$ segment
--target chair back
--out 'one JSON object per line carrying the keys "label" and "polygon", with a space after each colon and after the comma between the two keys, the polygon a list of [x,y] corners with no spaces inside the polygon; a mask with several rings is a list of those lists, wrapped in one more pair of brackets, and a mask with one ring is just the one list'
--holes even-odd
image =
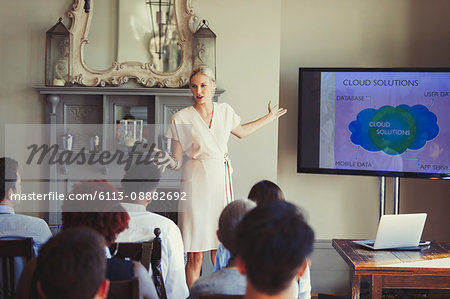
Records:
{"label": "chair back", "polygon": [[118,281],[114,281],[110,282],[110,286],[108,295],[107,299],[139,299],[139,279],[136,277],[130,280]]}
{"label": "chair back", "polygon": [[140,262],[148,271],[150,268],[151,259],[153,248],[153,241],[146,241],[144,242],[138,242],[136,243],[128,242],[112,243],[109,248],[112,256],[123,259],[127,258],[136,261]]}
{"label": "chair back", "polygon": [[141,262],[144,267],[149,270],[151,265],[153,276],[153,280],[158,295],[160,299],[166,299],[167,297],[161,269],[161,240],[160,236],[161,232],[159,228],[154,229],[155,237],[153,241],[137,242],[132,243],[128,242],[112,243],[109,248],[112,256],[120,258],[127,258]]}
{"label": "chair back", "polygon": [[33,254],[33,242],[32,238],[23,238],[25,239],[9,240],[0,240],[0,255],[2,267],[2,283],[3,299],[10,299],[14,298],[15,294],[15,257],[24,257],[26,262],[27,262],[32,258]]}

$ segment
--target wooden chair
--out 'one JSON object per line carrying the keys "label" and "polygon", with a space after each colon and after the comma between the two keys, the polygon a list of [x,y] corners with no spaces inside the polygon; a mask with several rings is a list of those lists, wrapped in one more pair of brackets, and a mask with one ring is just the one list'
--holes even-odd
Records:
{"label": "wooden chair", "polygon": [[139,279],[137,278],[130,279],[132,280],[116,281],[110,282],[110,286],[108,295],[107,299],[139,299]]}
{"label": "wooden chair", "polygon": [[144,242],[136,242],[138,243],[127,242],[115,243],[111,244],[109,248],[112,256],[118,258],[124,259],[126,258],[130,259],[134,261],[138,261],[148,270],[150,269],[151,259],[152,254],[153,250],[153,241],[146,241]]}
{"label": "wooden chair", "polygon": [[127,258],[141,262],[144,267],[149,270],[151,265],[153,275],[153,279],[159,298],[166,299],[167,297],[161,269],[161,240],[160,235],[161,231],[159,228],[155,228],[154,232],[156,236],[153,241],[149,241],[133,243],[129,242],[113,243],[109,248],[112,256],[120,258]]}
{"label": "wooden chair", "polygon": [[241,299],[245,297],[242,295],[231,295],[213,294],[204,294],[200,296],[200,299],[234,299]]}
{"label": "wooden chair", "polygon": [[15,294],[15,257],[25,257],[25,263],[31,259],[33,255],[33,242],[32,238],[24,238],[26,239],[8,240],[0,240],[0,255],[2,264],[3,298],[6,299],[10,299],[14,298]]}

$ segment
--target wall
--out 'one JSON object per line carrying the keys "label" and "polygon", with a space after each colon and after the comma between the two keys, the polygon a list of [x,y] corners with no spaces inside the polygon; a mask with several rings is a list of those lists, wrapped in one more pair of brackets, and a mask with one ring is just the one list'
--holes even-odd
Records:
{"label": "wall", "polygon": [[[4,123],[42,123],[44,119],[44,109],[43,100],[32,87],[44,84],[44,66],[45,32],[53,26],[69,7],[70,2],[51,0],[40,0],[36,1],[0,1],[0,8],[0,124],[0,156],[4,156]],[[64,23],[68,26],[68,19],[64,18]]]}
{"label": "wall", "polygon": [[[379,180],[373,177],[296,174],[297,129],[298,68],[312,66],[386,67],[429,66],[450,67],[450,23],[447,14],[450,8],[450,2],[444,0],[430,2],[403,0],[398,1],[380,0],[367,1],[349,0],[336,1],[330,0],[315,1],[311,0],[283,0],[281,16],[280,104],[289,110],[287,117],[279,123],[278,181],[285,192],[288,199],[302,206],[307,212],[318,239],[345,238],[374,238],[377,225]],[[450,235],[449,219],[445,214],[450,204],[448,199],[449,181],[415,180],[401,179],[401,211],[427,211],[430,215],[424,237],[435,239],[448,239]],[[317,244],[312,263],[313,292],[346,292],[348,277],[346,266],[332,250],[329,241],[322,241]],[[391,204],[386,211],[392,212]]]}
{"label": "wall", "polygon": [[423,239],[430,240],[450,242],[450,218],[448,214],[450,210],[450,202],[449,198],[450,190],[450,182],[447,180],[433,180],[411,179],[404,179],[400,181],[400,213],[410,213],[427,212],[427,218],[423,234]]}
{"label": "wall", "polygon": [[[118,0],[101,0],[96,2],[95,0],[93,8],[95,12],[95,17],[91,19],[91,24],[89,32],[89,43],[85,44],[84,56],[85,62],[87,66],[95,70],[104,70],[110,68],[113,61],[117,61],[117,51],[118,47],[117,43],[118,37]],[[142,2],[142,6],[146,5]]]}
{"label": "wall", "polygon": [[[70,2],[51,0],[39,0],[37,1],[0,1],[0,8],[0,139],[0,156],[5,156],[5,124],[37,124],[44,123],[44,97],[40,96],[33,88],[33,86],[44,85],[45,32],[57,23],[59,17],[63,17],[63,23],[68,26],[69,22],[65,14],[70,6]],[[42,184],[38,182],[23,182],[23,192],[43,192]],[[36,212],[34,215],[39,216]]]}

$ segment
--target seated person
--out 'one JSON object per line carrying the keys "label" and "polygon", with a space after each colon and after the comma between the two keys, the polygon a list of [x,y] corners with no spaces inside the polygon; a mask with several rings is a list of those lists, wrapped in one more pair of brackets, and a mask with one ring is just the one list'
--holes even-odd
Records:
{"label": "seated person", "polygon": [[[15,214],[14,205],[20,200],[14,200],[14,196],[21,194],[21,177],[18,171],[18,162],[14,159],[2,157],[0,160],[0,239],[9,239],[32,238],[34,255],[37,255],[40,247],[43,244],[52,236],[49,228],[46,222],[39,218],[25,215]],[[15,272],[16,276],[15,281],[17,282],[23,268],[23,262],[21,258],[15,258]],[[1,287],[4,279],[0,279],[0,287]],[[0,288],[0,296],[4,288]]]}
{"label": "seated person", "polygon": [[219,240],[228,250],[231,256],[226,267],[208,276],[201,277],[194,283],[190,289],[190,299],[195,299],[200,298],[201,295],[206,294],[242,295],[245,294],[246,284],[246,280],[245,276],[241,275],[237,269],[236,264],[236,250],[237,245],[235,241],[235,231],[238,224],[245,215],[248,212],[256,206],[256,204],[249,200],[236,200],[227,205],[222,212],[220,216],[217,234]]}
{"label": "seated person", "polygon": [[244,298],[281,298],[292,299],[295,293],[294,289],[299,279],[305,271],[308,263],[307,256],[313,251],[314,233],[297,207],[292,204],[282,201],[272,201],[258,206],[247,214],[238,225],[236,233],[237,255],[236,263],[239,271],[247,276],[247,286]]}
{"label": "seated person", "polygon": [[[275,200],[286,201],[283,193],[279,186],[272,182],[267,180],[262,180],[255,184],[251,189],[247,197],[258,205]],[[299,291],[298,298],[301,299],[311,299],[310,266],[308,265],[303,276],[300,278],[298,287]],[[219,270],[223,268],[227,265],[230,255],[229,251],[222,245],[224,244],[219,244],[214,265],[214,272]]]}
{"label": "seated person", "polygon": [[[139,277],[140,298],[157,298],[156,289],[146,269],[138,262],[124,260],[112,257],[108,248],[116,239],[117,235],[128,227],[129,216],[120,204],[114,201],[97,201],[90,202],[65,201],[62,208],[62,213],[63,231],[70,228],[83,226],[91,228],[101,234],[105,239],[105,251],[107,259],[107,277],[110,281],[123,280],[128,280],[134,277]],[[103,192],[107,192],[111,193],[118,192],[117,189],[108,182],[103,180],[83,182],[74,186],[70,194],[77,195],[93,194]],[[117,194],[114,198],[120,198]]]}
{"label": "seated person", "polygon": [[[112,257],[109,251],[109,245],[115,241],[117,234],[121,232],[128,227],[129,216],[119,203],[115,201],[102,201],[98,200],[87,200],[83,201],[71,200],[66,200],[62,207],[62,211],[63,232],[72,228],[84,227],[92,229],[101,235],[105,239],[104,250],[107,260],[107,265],[106,278],[111,281],[124,280],[128,280],[134,277],[139,277],[139,286],[140,298],[149,299],[157,298],[156,290],[153,282],[148,274],[147,270],[138,262],[125,260]],[[68,195],[68,199],[78,196],[92,196],[97,193],[114,193],[118,190],[108,182],[104,180],[98,181],[93,181],[83,182],[73,186],[72,192]],[[22,293],[19,298],[36,298],[37,289],[35,284],[30,281],[29,277],[33,277],[32,282],[39,280],[33,266],[28,265],[25,269],[19,284]],[[118,198],[118,194],[109,196],[112,197]]]}
{"label": "seated person", "polygon": [[99,234],[92,230],[84,228],[76,228],[74,229],[66,230],[48,241],[41,249],[39,257],[37,259],[36,273],[39,278],[37,285],[37,289],[41,298],[52,299],[56,299],[63,298],[67,299],[94,298],[107,298],[109,282],[106,278],[106,260],[104,250],[104,240]]}
{"label": "seated person", "polygon": [[42,219],[25,215],[15,214],[14,205],[20,201],[18,200],[14,200],[14,195],[20,195],[21,191],[21,177],[18,171],[18,162],[14,159],[2,157],[0,160],[0,239],[6,239],[11,237],[18,238],[33,238],[33,249],[36,256],[40,247],[40,246],[46,242],[52,235],[47,223]]}
{"label": "seated person", "polygon": [[[161,174],[159,169],[155,164],[151,163],[148,165],[143,164],[131,166],[121,181],[125,196],[121,204],[128,213],[130,217],[128,228],[118,235],[116,242],[138,242],[152,240],[154,239],[154,228],[161,228],[161,269],[165,285],[166,292],[168,299],[172,299],[186,298],[189,294],[186,282],[184,266],[183,244],[180,231],[173,221],[163,216],[147,211],[146,208],[152,200],[151,196],[156,190]],[[143,193],[147,199],[139,200],[139,193]],[[137,193],[136,200],[131,200],[135,196],[131,196],[132,192]]]}

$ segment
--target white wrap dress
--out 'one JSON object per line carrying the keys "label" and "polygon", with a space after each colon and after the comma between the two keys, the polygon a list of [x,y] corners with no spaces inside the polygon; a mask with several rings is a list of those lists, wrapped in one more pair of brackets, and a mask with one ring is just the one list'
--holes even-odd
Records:
{"label": "white wrap dress", "polygon": [[233,200],[233,193],[231,176],[232,172],[231,163],[228,157],[227,144],[231,131],[240,124],[241,119],[227,103],[213,103],[213,114],[210,128],[193,106],[182,109],[173,116],[172,123],[167,132],[166,137],[179,141],[184,154],[187,159],[184,163],[182,173],[181,192],[186,192],[186,200],[179,203],[178,223],[182,234],[185,252],[202,252],[217,249],[219,244],[216,234],[220,214],[225,206]]}

